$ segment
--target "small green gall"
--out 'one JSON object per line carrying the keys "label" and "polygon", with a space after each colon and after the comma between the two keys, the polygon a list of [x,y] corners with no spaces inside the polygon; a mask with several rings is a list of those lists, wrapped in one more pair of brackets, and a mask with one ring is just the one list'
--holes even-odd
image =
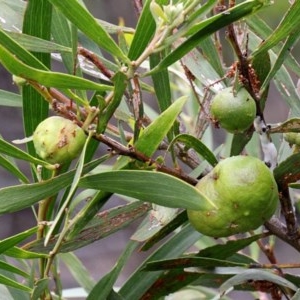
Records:
{"label": "small green gall", "polygon": [[228,87],[219,92],[212,100],[210,109],[211,115],[214,121],[218,125],[227,131],[231,133],[237,133],[242,132],[246,130],[253,124],[256,114],[256,105],[254,100],[245,88],[241,88],[236,92],[234,92],[232,87]]}
{"label": "small green gall", "polygon": [[72,161],[74,159],[79,155],[84,145],[86,140],[86,136],[83,130],[73,122],[69,120],[62,117],[57,116],[53,116],[46,119],[39,124],[36,129],[33,135],[33,141],[36,152],[39,157],[48,162],[54,164],[61,164]]}

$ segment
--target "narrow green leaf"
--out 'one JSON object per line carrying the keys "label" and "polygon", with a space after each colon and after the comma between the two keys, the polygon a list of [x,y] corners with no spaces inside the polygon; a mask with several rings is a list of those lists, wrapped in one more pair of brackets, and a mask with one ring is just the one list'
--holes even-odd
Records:
{"label": "narrow green leaf", "polygon": [[[74,47],[73,45],[75,42],[72,41],[73,36],[71,32],[71,26],[66,17],[59,11],[54,7],[53,6],[52,29],[52,34],[54,41],[71,49],[71,53],[62,53],[61,56],[63,63],[69,74],[74,74],[75,65],[74,65],[77,60],[77,48],[74,54]],[[78,39],[76,35],[76,46],[77,46]]]}
{"label": "narrow green leaf", "polygon": [[7,271],[21,276],[27,278],[29,277],[29,274],[18,268],[8,263],[4,262],[0,260],[0,269],[6,270]]}
{"label": "narrow green leaf", "polygon": [[[224,281],[233,276],[234,275],[227,275],[227,273],[232,274],[230,273],[236,272],[236,267],[234,263],[245,265],[248,265],[253,262],[248,256],[240,255],[237,257],[233,258],[232,257],[228,263],[233,265],[232,267],[220,267],[216,270],[208,266],[211,262],[211,266],[213,267],[213,260],[211,260],[209,264],[207,258],[201,261],[205,264],[207,264],[208,268],[204,267],[194,268],[193,271],[188,269],[182,268],[174,268],[164,272],[156,281],[146,292],[147,296],[152,299],[158,299],[159,297],[166,296],[179,290],[185,287],[189,286],[193,289],[200,287],[211,287],[218,289],[219,287]],[[242,288],[243,290],[247,289],[251,290],[250,286],[245,284]],[[226,262],[217,260],[216,258],[215,263],[226,264]],[[204,299],[211,299],[211,294]],[[183,259],[189,260],[189,255]],[[221,298],[225,300],[230,298],[223,297]],[[236,287],[239,289],[241,287]],[[200,262],[201,260],[197,261]]]}
{"label": "narrow green leaf", "polygon": [[290,186],[288,187],[295,189],[300,189],[300,184],[298,183],[292,183],[288,185]]}
{"label": "narrow green leaf", "polygon": [[0,252],[1,254],[19,243],[29,237],[36,233],[37,229],[37,227],[34,227],[30,229],[18,234],[8,238],[4,239],[0,241]]}
{"label": "narrow green leaf", "polygon": [[[181,111],[188,97],[184,96],[175,101],[170,107],[163,112],[147,127],[145,129],[139,137],[134,146],[137,151],[141,152],[147,156],[151,157],[155,152],[159,146],[161,142],[168,133],[172,127],[178,115]],[[124,169],[128,168],[129,162],[128,157],[121,157],[114,166],[114,169]]]}
{"label": "narrow green leaf", "polygon": [[[29,294],[27,291],[22,290],[14,288],[8,285],[4,285],[0,284],[1,290],[1,296],[6,297],[8,299],[14,300],[15,299],[21,299],[28,300],[30,299]],[[2,269],[0,269],[0,274],[5,277],[15,282],[17,281],[16,276],[12,273],[6,271]],[[0,255],[2,261],[7,261],[7,259],[5,255]]]}
{"label": "narrow green leaf", "polygon": [[63,62],[69,74],[73,74],[74,70],[74,64],[76,60],[74,56],[74,52],[72,50],[72,37],[71,32],[70,25],[65,16],[59,11],[55,8],[53,8],[52,34],[54,41],[71,49],[71,53],[62,53],[61,56]]}
{"label": "narrow green leaf", "polygon": [[[0,46],[0,61],[7,70],[13,74],[20,77],[30,80],[35,81],[47,87],[54,87],[58,88],[71,89],[96,90],[103,91],[112,90],[113,87],[106,85],[99,84],[89,80],[82,78],[62,73],[45,71],[33,68],[28,66],[23,63],[12,54],[8,50],[2,46]],[[48,109],[48,103],[47,106]]]}
{"label": "narrow green leaf", "polygon": [[[257,15],[252,15],[246,19],[246,22],[253,31],[253,33],[251,33],[251,36],[254,35],[254,31],[262,40],[266,40],[269,36],[271,36],[274,31],[274,29],[269,26]],[[287,57],[284,64],[287,67],[299,76],[300,76],[300,66],[296,59],[290,53]],[[278,44],[274,46],[272,50],[268,52],[272,53],[273,50],[277,56],[280,51],[282,44],[283,43],[278,43]],[[257,44],[256,42],[255,48],[251,49],[253,50],[257,48]],[[250,37],[250,41],[251,43],[251,39]],[[256,57],[258,56],[257,54]]]}
{"label": "narrow green leaf", "polygon": [[270,85],[266,80],[271,69],[271,61],[270,56],[268,51],[264,52],[261,53],[261,54],[254,57],[251,62],[253,69],[254,69],[260,83],[260,87],[265,81],[265,86],[262,91],[262,87],[261,87],[260,94],[260,99],[259,103],[261,111],[264,111],[266,101],[267,101],[269,91],[269,87]]}
{"label": "narrow green leaf", "polygon": [[83,172],[85,156],[88,144],[92,137],[90,133],[88,137],[86,140],[76,166],[76,170],[69,190],[67,195],[63,203],[56,214],[51,226],[48,231],[45,237],[45,245],[47,245],[56,227],[59,223],[61,221],[62,217],[73,198],[74,195],[77,189],[80,178]]}
{"label": "narrow green leaf", "polygon": [[246,132],[241,133],[237,133],[233,135],[232,144],[231,142],[230,156],[240,155],[244,148],[251,139],[253,134],[253,131],[251,127],[249,131],[248,129]]}
{"label": "narrow green leaf", "polygon": [[0,28],[0,44],[7,49],[10,53],[14,53],[21,61],[30,66],[36,68],[44,70],[48,70],[49,67],[45,66],[45,64],[44,64],[29,52],[23,47],[22,47],[14,40],[8,35]]}
{"label": "narrow green leaf", "polygon": [[157,117],[143,132],[141,136],[137,141],[134,146],[136,150],[143,153],[147,156],[151,157],[157,149],[159,145],[163,139],[167,134],[173,125],[178,115],[181,111],[187,99],[185,96],[178,99],[166,110]]}
{"label": "narrow green leaf", "polygon": [[[187,286],[189,286],[194,290],[196,285],[198,287],[204,285],[198,284],[198,280],[201,274],[193,272],[185,271],[181,269],[173,269],[168,271],[164,271],[148,289],[144,294],[151,299],[157,299],[166,298],[162,296],[167,296],[174,293],[174,296],[179,290],[185,291]],[[180,294],[180,299],[212,299],[212,297],[207,296],[205,297],[204,293],[200,293],[197,295],[193,294],[191,297],[189,294]]]}
{"label": "narrow green leaf", "polygon": [[300,34],[300,32],[296,31],[297,32],[292,32],[287,38],[279,54],[275,63],[270,71],[268,75],[265,79],[261,87],[261,92],[263,92],[268,86],[270,82],[273,78],[284,62],[287,56],[288,56],[293,45],[299,38]]}
{"label": "narrow green leaf", "polygon": [[282,97],[286,104],[288,104],[290,108],[294,115],[298,116],[300,113],[300,96],[298,92],[291,76],[285,67],[282,67],[277,73],[275,78],[272,79],[274,80],[277,90],[281,93]]}
{"label": "narrow green leaf", "polygon": [[71,49],[67,47],[54,43],[44,39],[39,38],[29,35],[22,33],[11,32],[7,32],[7,33],[11,38],[15,40],[23,47],[28,51],[44,53],[58,53],[71,52]]}
{"label": "narrow green leaf", "polygon": [[117,262],[111,271],[107,274],[95,285],[93,289],[90,293],[87,298],[87,300],[91,300],[96,299],[100,294],[105,300],[109,295],[112,290],[113,290],[113,286],[115,283],[119,274],[128,260],[131,255],[138,245],[138,243],[134,241],[129,241],[126,247],[123,252],[120,256]]}
{"label": "narrow green leaf", "polygon": [[[50,40],[51,36],[50,27],[51,27],[52,7],[50,3],[46,0],[32,0],[27,3],[24,15],[22,33],[46,40]],[[24,85],[22,89],[22,95],[23,105],[22,109],[23,115],[24,130],[25,136],[30,136],[34,131],[37,125],[48,116],[49,105],[43,98],[41,94],[39,93],[29,85]],[[25,75],[27,72],[25,64],[20,62],[26,69],[22,69],[9,59],[18,60],[14,56],[15,52],[10,52],[5,44],[4,47],[0,47],[0,60],[5,67],[14,75],[18,76],[22,74]],[[50,68],[51,61],[50,53],[43,53],[35,52],[34,57],[40,62],[36,64],[41,64],[43,65],[42,69],[46,68]],[[29,154],[34,155],[35,151],[33,143],[26,144]],[[19,75],[14,72],[10,69],[6,67],[10,65],[13,69],[17,68],[16,72],[20,72]],[[16,46],[14,50],[20,50]],[[7,64],[6,66],[3,61],[4,59]],[[13,68],[12,64],[16,65]],[[6,55],[8,51],[9,56]]]}
{"label": "narrow green leaf", "polygon": [[[0,190],[0,215],[9,212],[15,212],[30,206],[39,201],[43,199],[54,195],[65,188],[69,186],[72,182],[73,178],[75,174],[75,170],[72,170],[61,175],[45,181],[37,183],[28,184],[13,186],[5,187]],[[97,159],[86,165],[84,169],[84,173],[88,172],[98,165],[100,163],[107,159],[107,156]],[[7,201],[8,198],[11,201]]]}
{"label": "narrow green leaf", "polygon": [[298,288],[292,283],[280,276],[270,272],[271,271],[259,270],[247,270],[237,275],[236,275],[229,279],[220,286],[220,292],[222,295],[226,293],[227,290],[236,285],[238,285],[248,281],[249,280],[263,280],[274,283],[279,286],[286,287],[296,292]]}
{"label": "narrow green leaf", "polygon": [[6,0],[0,0],[0,16],[3,21],[1,23],[1,27],[5,29],[5,30],[14,31],[21,31],[22,27],[23,17],[26,6],[26,2],[25,2],[21,0],[12,1]]}
{"label": "narrow green leaf", "polygon": [[13,248],[10,248],[4,252],[4,255],[7,256],[19,259],[31,259],[44,258],[48,258],[48,254],[39,253],[27,251],[21,248],[15,247],[11,247]]}
{"label": "narrow green leaf", "polygon": [[181,135],[176,136],[170,145],[170,148],[175,142],[180,142],[184,143],[187,149],[192,148],[201,156],[212,166],[215,166],[218,162],[218,161],[215,156],[205,144],[204,144],[198,139],[191,135],[187,134],[179,134]]}
{"label": "narrow green leaf", "polygon": [[51,165],[43,161],[32,156],[16,147],[11,144],[0,138],[0,153],[2,153],[8,155],[8,156],[23,160],[28,161],[35,164],[39,164],[44,166],[48,166],[50,167]]}
{"label": "narrow green leaf", "polygon": [[291,34],[295,35],[295,33],[300,34],[298,29],[298,25],[300,21],[300,4],[298,1],[294,1],[294,2],[290,7],[283,18],[278,26],[268,38],[259,46],[257,50],[252,53],[252,56],[255,56],[262,52],[264,52],[270,49],[281,41],[284,40]]}
{"label": "narrow green leaf", "polygon": [[123,170],[119,171],[110,171],[83,177],[80,181],[79,186],[85,188],[100,189],[108,192],[117,193],[136,198],[140,200],[168,207],[181,208],[186,208],[196,210],[202,209],[207,207],[207,205],[214,206],[203,194],[194,187],[179,179],[167,174],[148,171]]}
{"label": "narrow green leaf", "polygon": [[270,131],[270,133],[277,133],[296,132],[300,132],[300,118],[291,118],[279,124],[277,124],[273,126],[271,126]]}
{"label": "narrow green leaf", "polygon": [[[80,227],[77,234],[70,237],[62,242],[62,245],[58,251],[63,253],[73,251],[90,244],[98,240],[106,237],[127,226],[145,214],[150,209],[150,205],[143,203],[138,200],[127,205],[115,207],[111,209],[102,212],[92,219],[85,228]],[[57,235],[51,239],[45,248],[44,243],[41,239],[28,244],[23,247],[32,251],[36,251],[44,253],[49,253],[55,244],[59,236]]]}
{"label": "narrow green leaf", "polygon": [[[154,34],[156,27],[156,25],[150,10],[150,4],[152,0],[147,0],[144,4],[142,12],[139,18],[135,33],[129,50],[128,57],[132,60],[136,60],[142,53],[145,49]],[[168,0],[159,0],[155,2],[160,5],[168,4]]]}
{"label": "narrow green leaf", "polygon": [[[300,76],[300,66],[296,60],[289,54],[283,66],[277,71],[276,75],[273,79],[277,89],[280,92],[285,103],[288,104],[294,116],[300,115],[300,98],[295,86],[294,81],[285,66],[286,66],[294,72]],[[253,20],[249,23],[255,32],[257,31],[260,36],[265,39],[274,31],[264,23],[258,17],[253,16],[248,20]],[[257,35],[250,33],[249,44],[249,48],[253,51],[261,43],[261,39]],[[274,64],[276,61],[281,48],[279,45],[268,51],[270,56],[271,62]],[[264,67],[269,68],[269,62],[265,61]],[[254,58],[255,61],[257,59],[257,55]],[[266,36],[265,32],[269,33]]]}
{"label": "narrow green leaf", "polygon": [[195,25],[195,21],[198,21],[202,19],[213,9],[216,4],[217,0],[208,0],[200,6],[198,6],[196,10],[192,13],[192,15],[188,17],[187,22],[183,24],[182,28],[178,29],[180,30],[186,26],[187,27],[192,27]]}
{"label": "narrow green leaf", "polygon": [[0,166],[1,166],[12,174],[17,178],[24,183],[29,183],[29,181],[25,174],[20,171],[18,167],[9,160],[3,156],[1,154],[0,156]]}
{"label": "narrow green leaf", "polygon": [[167,241],[157,250],[147,258],[141,266],[137,269],[120,289],[119,293],[125,300],[140,299],[152,284],[159,278],[163,271],[147,272],[143,271],[144,266],[149,262],[162,259],[166,259],[178,256],[192,245],[199,239],[200,235],[199,233],[192,229],[189,224],[184,227]]}
{"label": "narrow green leaf", "polygon": [[154,261],[149,263],[145,266],[145,270],[150,271],[164,270],[173,269],[180,268],[178,269],[193,267],[207,268],[224,267],[243,267],[245,268],[250,266],[246,264],[234,262],[212,258],[198,257],[181,257],[183,258],[179,258],[167,260]]}
{"label": "narrow green leaf", "polygon": [[102,110],[99,119],[97,132],[102,133],[105,131],[107,124],[110,120],[115,111],[118,107],[119,106],[124,95],[125,90],[128,82],[126,74],[122,72],[118,72],[113,76],[112,80],[114,84],[114,88],[113,99],[103,111]]}
{"label": "narrow green leaf", "polygon": [[128,62],[128,59],[114,41],[97,21],[78,1],[74,0],[65,1],[55,0],[49,0],[49,2],[64,14],[73,24],[101,47],[111,54],[117,57],[122,59],[123,61]]}
{"label": "narrow green leaf", "polygon": [[[188,220],[186,211],[184,211],[179,214],[170,222],[164,226],[144,243],[144,244],[140,249],[140,251],[146,251],[150,249],[151,247],[164,238],[169,234],[173,232],[180,226],[182,225]],[[137,236],[139,231],[138,231],[130,238],[133,239],[137,239],[137,238],[134,237]],[[139,239],[137,240],[142,241],[146,240],[145,239]],[[148,229],[149,231],[149,226]]]}
{"label": "narrow green leaf", "polygon": [[63,262],[69,270],[76,281],[80,286],[84,288],[86,292],[90,292],[93,288],[95,284],[95,282],[92,278],[88,271],[84,266],[83,264],[73,253],[69,252],[70,253],[63,253],[59,255],[59,257]]}
{"label": "narrow green leaf", "polygon": [[[220,81],[221,77],[212,66],[211,62],[207,59],[206,55],[203,54],[196,48],[187,53],[182,59],[182,62],[188,69],[192,74],[192,75],[196,77],[202,85],[207,87],[216,93],[220,90],[226,87],[222,81]],[[209,39],[206,38],[203,42]]]}
{"label": "narrow green leaf", "polygon": [[22,99],[20,95],[18,94],[17,94],[3,90],[0,90],[0,106],[18,107],[22,107]]}
{"label": "narrow green leaf", "polygon": [[274,176],[277,183],[279,187],[279,189],[286,189],[288,186],[288,184],[293,183],[300,179],[299,169],[298,167],[298,163],[300,159],[300,153],[298,153],[290,156],[285,160],[280,163],[274,170]]}
{"label": "narrow green leaf", "polygon": [[[157,97],[159,107],[161,112],[167,109],[171,104],[171,96],[170,81],[169,74],[167,70],[163,70],[160,72],[156,73],[152,75],[152,79],[156,97]],[[150,58],[150,68],[152,69],[159,64],[159,63],[163,58],[165,55],[164,51],[159,52],[161,53],[156,53],[151,55]]]}
{"label": "narrow green leaf", "polygon": [[236,240],[230,240],[225,243],[225,244],[216,245],[208,247],[200,251],[198,255],[200,257],[206,257],[222,259],[226,259],[229,257],[233,256],[234,254],[248,246],[262,237],[260,234],[258,234],[247,238]]}
{"label": "narrow green leaf", "polygon": [[4,276],[0,274],[0,284],[1,284],[15,288],[23,291],[30,292],[32,291],[32,289],[26,286],[19,283],[18,282],[8,278],[9,277]]}
{"label": "narrow green leaf", "polygon": [[[71,228],[69,233],[66,239],[71,240],[78,236],[78,235],[93,218],[113,194],[99,190],[94,196],[82,210],[76,215],[72,221],[73,227]],[[85,242],[84,238],[82,242]]]}
{"label": "narrow green leaf", "polygon": [[204,39],[199,43],[199,47],[202,50],[205,57],[209,63],[210,65],[220,77],[220,78],[224,76],[224,70],[222,61],[212,37],[211,36],[209,37]]}
{"label": "narrow green leaf", "polygon": [[[199,44],[199,42],[206,38],[213,33],[226,26],[248,15],[256,12],[264,6],[264,3],[260,0],[249,0],[241,3],[228,10],[223,13],[220,13],[201,22],[193,27],[187,34],[193,34],[172,52],[155,68],[148,73],[151,74],[167,67],[174,63],[180,59],[191,50]],[[171,43],[172,39],[175,42],[178,37],[174,36],[169,38]]]}
{"label": "narrow green leaf", "polygon": [[113,34],[117,34],[121,32],[124,33],[134,34],[135,31],[136,30],[130,27],[127,27],[122,25],[122,26],[111,23],[103,20],[97,19],[97,20],[100,24],[108,33]]}
{"label": "narrow green leaf", "polygon": [[33,290],[31,294],[31,300],[38,300],[42,298],[40,298],[47,288],[49,283],[49,279],[48,278],[44,278],[44,279],[37,280],[35,283]]}

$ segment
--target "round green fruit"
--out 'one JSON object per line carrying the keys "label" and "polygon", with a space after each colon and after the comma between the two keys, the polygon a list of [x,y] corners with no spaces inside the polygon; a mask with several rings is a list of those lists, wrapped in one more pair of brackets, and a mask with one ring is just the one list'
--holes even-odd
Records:
{"label": "round green fruit", "polygon": [[86,136],[84,132],[81,128],[71,121],[62,117],[57,116],[53,116],[46,119],[39,124],[36,129],[33,135],[33,141],[36,152],[42,159],[52,164],[56,163],[61,164],[69,162],[75,158],[79,155],[84,145],[86,138]]}
{"label": "round green fruit", "polygon": [[242,132],[249,128],[253,122],[255,118],[256,114],[256,106],[255,102],[251,96],[246,90],[245,88],[240,88],[238,92],[233,91],[233,87],[228,87],[219,92],[212,100],[210,109],[211,115],[214,121],[219,125],[226,130],[231,133],[235,133]]}
{"label": "round green fruit", "polygon": [[276,210],[278,203],[278,192],[275,180],[271,172],[263,162],[256,158],[248,156],[235,156],[223,160],[209,173],[198,182],[196,188],[204,194],[215,206],[208,204],[206,209],[197,211],[191,210],[187,211],[190,222],[196,230],[208,236],[217,237],[224,237],[239,233],[243,233],[257,228],[262,225],[265,221],[269,220]]}

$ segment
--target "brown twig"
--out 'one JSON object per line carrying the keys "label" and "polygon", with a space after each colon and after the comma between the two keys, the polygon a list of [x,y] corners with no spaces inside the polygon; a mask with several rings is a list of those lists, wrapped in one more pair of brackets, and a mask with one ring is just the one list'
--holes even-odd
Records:
{"label": "brown twig", "polygon": [[99,69],[101,73],[109,79],[113,76],[113,73],[105,67],[105,66],[97,55],[91,51],[87,49],[82,47],[78,47],[77,50],[79,55],[81,55],[91,62],[92,63]]}
{"label": "brown twig", "polygon": [[[247,50],[246,51],[242,51],[237,38],[235,30],[234,24],[229,24],[227,32],[227,37],[231,44],[236,55],[238,59],[238,63],[235,65],[237,66],[238,78],[243,85],[255,101],[256,103],[256,107],[257,115],[261,117],[262,121],[264,118],[263,113],[260,106],[260,96],[259,92],[260,84],[255,71],[249,62]],[[230,1],[230,7],[233,7],[235,5],[235,1]]]}
{"label": "brown twig", "polygon": [[287,228],[287,234],[290,238],[295,240],[299,240],[298,224],[294,206],[289,196],[288,190],[281,190],[279,197],[281,206],[281,210],[285,219]]}
{"label": "brown twig", "polygon": [[148,164],[149,166],[153,166],[157,171],[165,173],[174,176],[183,180],[190,184],[195,185],[198,181],[184,173],[179,170],[170,168],[164,165],[159,163],[155,160],[146,156],[142,153],[138,151],[133,147],[127,147],[123,145],[103,134],[96,134],[94,137],[101,142],[110,147],[113,154],[116,154],[130,157]]}
{"label": "brown twig", "polygon": [[282,240],[290,245],[298,251],[300,252],[300,243],[299,239],[295,239],[289,236],[287,230],[286,226],[276,217],[272,217],[269,221],[267,221],[264,225],[270,232]]}
{"label": "brown twig", "polygon": [[268,244],[264,244],[260,239],[259,241],[258,239],[257,244],[262,252],[263,252],[270,262],[272,264],[276,264],[277,262],[274,251],[273,247],[269,247],[271,246]]}
{"label": "brown twig", "polygon": [[138,76],[134,76],[131,81],[132,89],[132,96],[131,101],[133,113],[135,121],[134,132],[134,141],[138,138],[140,131],[143,126],[144,112],[142,97],[142,96],[139,79]]}

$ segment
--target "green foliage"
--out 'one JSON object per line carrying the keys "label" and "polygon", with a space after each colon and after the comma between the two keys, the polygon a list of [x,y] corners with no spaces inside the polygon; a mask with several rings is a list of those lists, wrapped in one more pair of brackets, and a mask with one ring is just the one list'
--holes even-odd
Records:
{"label": "green foliage", "polygon": [[[269,293],[272,299],[297,299],[299,295],[300,277],[287,272],[286,268],[300,268],[300,265],[277,260],[277,240],[299,252],[299,227],[296,215],[298,181],[300,177],[298,147],[290,148],[281,133],[300,132],[300,107],[299,84],[294,82],[294,76],[300,77],[300,64],[291,52],[299,37],[300,1],[292,1],[276,28],[272,28],[262,20],[273,11],[273,1],[261,0],[229,1],[205,0],[144,0],[134,29],[96,19],[82,1],[40,0],[20,1],[0,0],[0,63],[11,75],[20,92],[0,90],[0,106],[22,109],[25,139],[11,142],[6,138],[0,138],[0,167],[21,183],[0,188],[0,215],[7,215],[31,207],[33,220],[37,226],[0,240],[0,289],[7,299],[63,299],[64,283],[59,274],[61,262],[66,265],[88,299],[165,299],[167,295],[187,299],[233,299],[230,293],[232,289],[258,297],[256,292]],[[189,225],[186,209],[202,210],[214,204],[193,186],[225,157],[242,154],[259,156],[269,166],[278,186],[280,198],[278,213],[255,231],[217,240],[202,235]],[[87,138],[79,158],[71,163],[64,161],[59,165],[43,161],[35,152],[31,138],[35,127],[50,114],[59,115],[74,122],[84,130]],[[242,85],[254,100],[257,114],[254,124],[245,131],[234,134],[222,131],[223,146],[216,137],[218,129],[210,113],[211,98],[227,87],[234,92]],[[86,267],[72,252],[119,231],[130,225],[134,226],[134,233],[112,269],[95,281]],[[149,251],[145,259],[117,290],[116,282],[138,248],[142,252]],[[289,110],[289,118],[280,116],[273,110],[269,92],[272,87],[276,87],[284,104]],[[115,194],[121,197],[121,205],[103,208],[106,203],[111,204]],[[266,117],[272,113],[277,124],[266,124]],[[31,170],[31,176],[19,167],[20,161]],[[62,71],[52,68],[52,60],[58,60]],[[105,156],[100,154],[99,145],[109,150]],[[259,254],[265,254],[269,262],[261,263]],[[26,151],[17,144],[27,143]],[[231,49],[224,39],[225,30]],[[6,127],[1,134],[6,137]]]}

